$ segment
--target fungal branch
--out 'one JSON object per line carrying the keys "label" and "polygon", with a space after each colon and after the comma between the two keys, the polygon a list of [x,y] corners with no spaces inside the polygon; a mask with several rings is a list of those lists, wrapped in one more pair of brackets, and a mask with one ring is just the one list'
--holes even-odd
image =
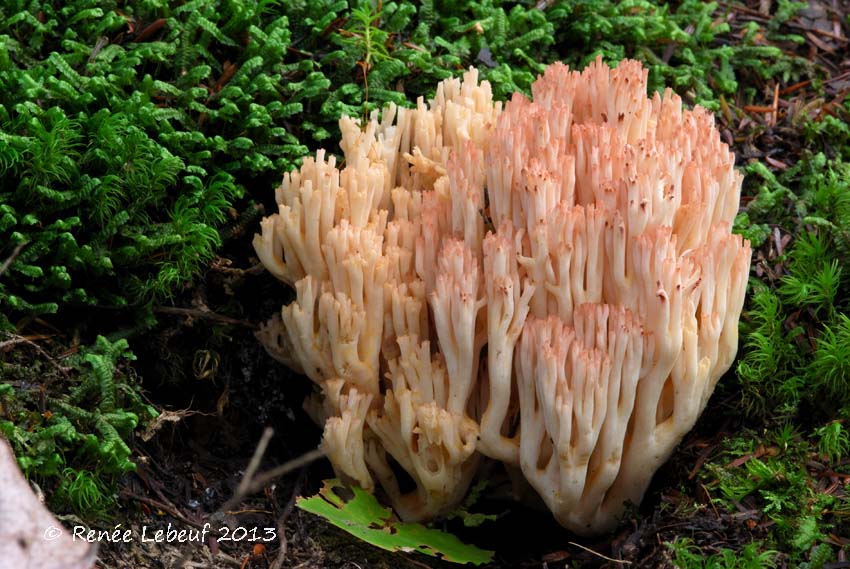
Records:
{"label": "fungal branch", "polygon": [[[322,151],[285,177],[276,194],[280,212],[264,220],[253,244],[270,272],[296,289],[296,299],[260,333],[271,354],[307,375],[317,385],[316,419],[325,424],[324,448],[341,477],[372,491],[380,487],[403,518],[422,521],[450,511],[462,500],[482,455],[517,467],[562,524],[580,534],[596,534],[613,528],[628,502],[639,503],[653,475],[692,426],[737,351],[737,325],[744,299],[751,254],[749,243],[730,233],[743,180],[708,111],[683,109],[681,99],[669,91],[646,98],[647,71],[636,62],[624,61],[612,70],[599,59],[581,72],[552,64],[532,87],[533,100],[516,93],[503,109],[474,69],[440,84],[433,99],[406,110],[390,106],[363,126],[342,118],[344,169]],[[396,478],[401,468],[417,486],[408,492]]]}

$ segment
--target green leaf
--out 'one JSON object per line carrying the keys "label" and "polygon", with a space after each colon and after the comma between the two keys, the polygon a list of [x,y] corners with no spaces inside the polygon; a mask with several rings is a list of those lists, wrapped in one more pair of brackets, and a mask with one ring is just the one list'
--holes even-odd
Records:
{"label": "green leaf", "polygon": [[368,543],[389,551],[418,552],[452,562],[480,565],[492,560],[493,552],[462,543],[456,536],[417,524],[392,521],[390,510],[381,506],[373,495],[357,487],[351,487],[353,498],[346,500],[336,493],[334,489],[344,487],[339,479],[325,480],[323,486],[317,495],[309,498],[299,497],[296,504],[299,508],[322,517],[334,525]]}

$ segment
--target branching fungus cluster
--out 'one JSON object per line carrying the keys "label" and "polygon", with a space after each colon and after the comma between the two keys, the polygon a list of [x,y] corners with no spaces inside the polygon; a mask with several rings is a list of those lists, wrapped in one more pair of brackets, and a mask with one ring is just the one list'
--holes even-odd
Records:
{"label": "branching fungus cluster", "polygon": [[[583,535],[610,530],[628,502],[639,502],[652,476],[696,420],[737,350],[737,325],[743,303],[751,256],[749,244],[730,231],[739,204],[741,177],[707,110],[686,110],[673,92],[646,97],[647,72],[637,62],[623,61],[613,70],[598,60],[580,73],[555,63],[532,85],[533,101],[518,93],[502,108],[474,70],[440,84],[433,100],[410,109],[387,107],[363,128],[350,117],[340,120],[344,169],[322,151],[284,178],[276,193],[279,212],[265,219],[253,245],[268,271],[295,288],[297,297],[259,333],[271,354],[316,382],[321,394],[311,408],[324,426],[323,446],[339,474],[367,489],[381,488],[404,519],[427,519],[453,509],[465,493],[482,455],[516,466],[564,526]],[[400,468],[416,483],[412,491],[399,484]]]}

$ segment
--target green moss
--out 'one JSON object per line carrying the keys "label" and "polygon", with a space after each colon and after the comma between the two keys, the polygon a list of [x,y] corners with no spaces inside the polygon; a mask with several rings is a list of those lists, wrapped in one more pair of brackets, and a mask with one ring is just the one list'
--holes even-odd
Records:
{"label": "green moss", "polygon": [[726,443],[724,452],[706,465],[703,481],[717,490],[717,503],[733,511],[742,503],[762,514],[768,526],[769,545],[783,552],[794,565],[802,568],[823,567],[837,555],[830,534],[846,536],[846,522],[850,507],[848,487],[826,487],[820,483],[822,468],[845,475],[849,470],[842,460],[850,450],[845,422],[850,416],[850,317],[850,264],[850,164],[844,161],[850,154],[850,134],[845,123],[827,118],[801,123],[799,135],[803,145],[798,160],[785,170],[772,170],[756,161],[747,165],[750,191],[754,195],[736,224],[739,233],[760,236],[750,294],[741,327],[743,345],[735,379],[723,389],[740,392],[740,406],[746,410],[751,429]]}
{"label": "green moss", "polygon": [[113,507],[117,483],[121,476],[136,469],[127,442],[139,423],[155,417],[157,412],[141,398],[137,384],[128,373],[126,363],[133,358],[125,340],[111,342],[99,336],[95,344],[67,360],[67,367],[48,366],[43,362],[36,366],[0,362],[0,377],[4,384],[0,394],[0,432],[10,441],[24,475],[35,480],[50,494],[54,506],[65,511],[70,510],[89,519],[104,515]]}
{"label": "green moss", "polygon": [[693,544],[693,539],[682,537],[666,544],[672,555],[675,566],[680,569],[763,569],[776,567],[774,560],[777,552],[769,550],[765,550],[757,543],[750,543],[746,545],[739,551],[735,551],[729,548],[722,548],[719,553],[709,554]]}

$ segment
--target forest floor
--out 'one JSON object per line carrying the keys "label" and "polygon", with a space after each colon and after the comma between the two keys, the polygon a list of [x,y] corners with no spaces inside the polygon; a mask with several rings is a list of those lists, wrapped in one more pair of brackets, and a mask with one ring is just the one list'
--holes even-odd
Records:
{"label": "forest floor", "polygon": [[[257,326],[289,300],[288,292],[259,268],[248,238],[258,225],[253,220],[232,232],[245,238],[227,240],[201,279],[155,310],[158,323],[133,341],[133,374],[143,378],[144,396],[161,414],[129,440],[136,471],[120,478],[117,508],[101,526],[152,532],[158,529],[246,528],[241,539],[218,540],[214,533],[201,543],[101,543],[99,567],[106,569],[191,567],[268,569],[272,567],[341,569],[447,567],[452,564],[415,553],[388,553],[367,544],[295,506],[296,497],[314,495],[333,472],[326,460],[308,462],[246,496],[239,488],[267,426],[274,432],[258,464],[260,472],[302,456],[317,447],[322,433],[301,408],[311,385],[270,358],[253,336]],[[481,474],[489,483],[473,509],[498,517],[477,527],[466,527],[456,519],[437,524],[465,542],[496,552],[491,568],[538,567],[728,567],[850,567],[850,445],[833,452],[824,442],[829,425],[843,423],[843,415],[802,394],[781,420],[771,410],[784,404],[781,396],[768,397],[764,387],[749,381],[733,364],[697,424],[655,478],[640,507],[630,513],[614,534],[598,539],[579,538],[561,529],[548,512],[511,502],[512,482],[503,468],[489,463]],[[802,233],[822,226],[808,217],[820,215],[813,204],[806,212],[781,189],[802,187],[799,165],[812,163],[841,177],[850,171],[840,165],[850,158],[850,106],[850,6],[841,2],[812,2],[786,21],[781,31],[803,41],[751,37],[753,26],[769,28],[772,2],[720,3],[728,30],[713,40],[714,47],[737,46],[736,42],[774,47],[811,63],[811,74],[787,79],[742,72],[737,75],[739,97],[718,97],[717,120],[721,134],[748,175],[741,209],[751,217],[740,229],[762,236],[753,254],[753,275],[772,291],[795,275],[788,252]],[[824,312],[789,297],[784,295],[779,334],[794,349],[814,351]],[[63,358],[73,341],[52,323],[51,340],[17,344],[16,364],[25,367]],[[848,269],[830,299],[836,323],[846,306],[850,261],[838,259]],[[757,329],[760,306],[749,301],[743,330]],[[842,250],[836,240],[850,227],[837,230],[827,245]],[[80,520],[74,513],[59,516],[69,526]],[[834,181],[846,195],[850,178]],[[782,221],[768,221],[773,211],[782,211]],[[207,349],[214,329],[216,350]],[[820,152],[827,158],[822,164],[812,158]]]}
{"label": "forest floor", "polygon": [[[105,549],[103,567],[146,567],[166,567],[184,555],[199,563],[213,558],[219,567],[274,567],[276,560],[283,567],[385,568],[450,566],[416,554],[390,554],[363,543],[310,514],[293,507],[296,496],[314,494],[332,471],[325,463],[307,464],[224,514],[217,509],[234,494],[265,424],[275,428],[275,438],[265,458],[290,459],[314,447],[321,433],[300,408],[306,382],[288,376],[256,346],[249,325],[231,329],[239,354],[216,378],[216,401],[156,401],[174,408],[207,409],[207,414],[189,415],[167,426],[149,443],[136,442],[140,468],[121,491],[129,525],[175,523],[202,526],[204,522],[230,526],[277,528],[284,539],[258,548],[255,542],[225,542],[206,548],[196,546]],[[488,491],[475,508],[499,518],[479,528],[465,528],[457,522],[442,526],[466,541],[497,552],[492,567],[674,567],[682,564],[673,545],[685,535],[703,560],[726,549],[742,560],[747,544],[766,542],[772,521],[758,504],[744,499],[731,508],[714,505],[711,483],[699,474],[704,465],[720,456],[725,444],[754,425],[737,403],[741,395],[733,389],[720,389],[709,403],[699,423],[657,475],[642,504],[613,535],[591,541],[566,534],[545,510],[533,510],[509,501],[511,486],[507,474],[491,464]],[[791,84],[752,78],[755,84],[741,84],[738,89],[752,88],[763,95],[763,105],[741,105],[734,114],[725,104],[717,115],[721,130],[742,165],[757,160],[779,173],[798,161],[803,150],[813,148],[798,113],[830,114],[847,121],[847,109],[840,107],[850,89],[850,53],[847,40],[848,8],[837,14],[814,4],[793,22],[807,40],[803,45],[781,46],[807,58],[822,71],[817,96],[805,80]],[[187,306],[207,306],[216,313],[216,295],[236,282],[244,298],[264,298],[271,310],[281,301],[268,275],[237,271],[246,251],[235,251],[215,268]],[[782,249],[788,242],[777,225],[753,256],[756,270],[782,277]],[[192,327],[203,326],[205,316],[189,310],[186,316],[175,316],[157,332],[162,345],[174,342],[192,344]],[[804,465],[818,491],[835,490],[835,466],[812,455]],[[728,19],[734,30],[768,18],[757,9],[738,6]],[[750,459],[777,452],[763,441],[752,451],[728,463],[740,468]],[[835,526],[829,538],[842,552],[850,540],[847,524]],[[841,552],[830,568],[850,566]],[[247,322],[253,327],[267,313],[261,310]],[[780,554],[772,563],[786,567],[789,558]],[[153,346],[149,358],[158,356]],[[843,22],[836,30],[831,22]]]}

